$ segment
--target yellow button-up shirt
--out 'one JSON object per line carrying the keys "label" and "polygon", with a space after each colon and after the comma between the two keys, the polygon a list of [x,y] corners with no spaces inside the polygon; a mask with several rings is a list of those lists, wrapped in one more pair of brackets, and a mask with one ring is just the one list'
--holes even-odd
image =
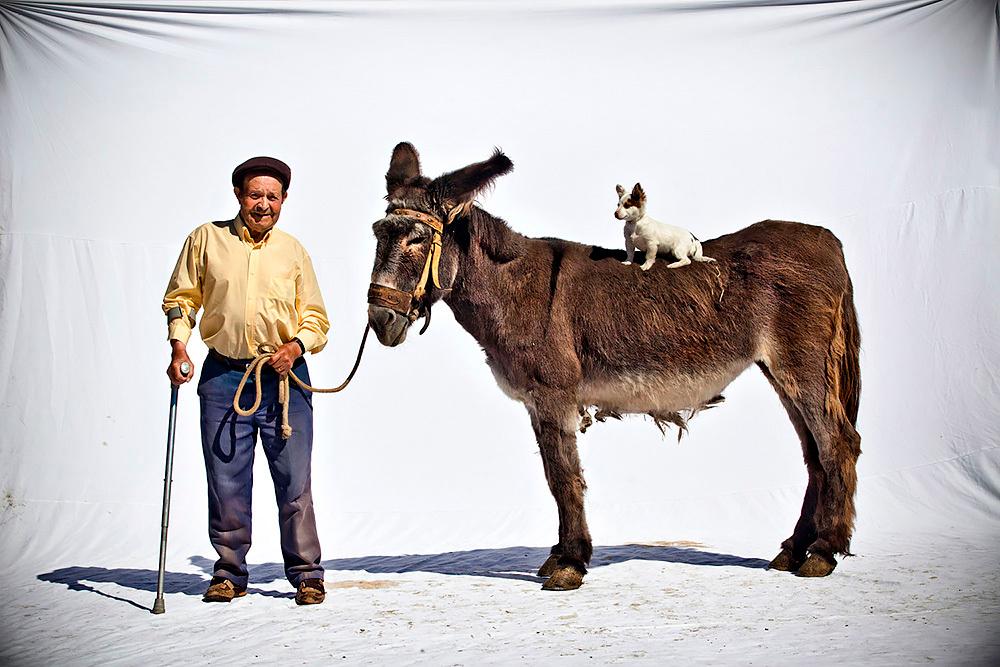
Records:
{"label": "yellow button-up shirt", "polygon": [[173,308],[179,308],[182,316],[168,320],[168,338],[188,343],[198,309],[205,309],[200,324],[201,337],[208,347],[227,357],[243,359],[256,357],[259,344],[281,345],[297,337],[309,352],[318,352],[325,346],[330,325],[310,258],[299,242],[292,236],[276,228],[269,230],[260,242],[254,242],[239,214],[234,220],[203,224],[187,237],[164,295],[162,309],[169,317]]}

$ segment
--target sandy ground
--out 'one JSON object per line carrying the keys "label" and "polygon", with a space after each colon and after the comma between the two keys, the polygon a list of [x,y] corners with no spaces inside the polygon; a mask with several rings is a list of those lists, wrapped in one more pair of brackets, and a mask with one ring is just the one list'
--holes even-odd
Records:
{"label": "sandy ground", "polygon": [[596,547],[591,570],[580,591],[545,593],[533,572],[548,554],[543,547],[513,547],[432,554],[346,558],[325,561],[328,598],[320,607],[298,608],[278,563],[252,565],[249,594],[229,605],[200,602],[213,563],[205,553],[169,567],[165,616],[150,615],[157,573],[133,563],[82,566],[71,554],[60,558],[70,564],[32,571],[21,562],[0,574],[2,643],[0,665],[264,664],[417,663],[437,665],[553,661],[576,663],[629,663],[673,660],[701,664],[998,664],[1000,654],[1000,585],[995,532],[971,538],[936,535],[884,535],[856,546],[860,555],[843,561],[831,577],[815,580],[767,570],[763,544],[733,543],[724,548],[687,541]]}

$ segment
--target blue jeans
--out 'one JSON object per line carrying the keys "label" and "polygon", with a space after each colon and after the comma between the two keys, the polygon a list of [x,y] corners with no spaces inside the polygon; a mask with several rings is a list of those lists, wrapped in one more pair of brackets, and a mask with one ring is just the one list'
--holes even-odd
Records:
{"label": "blue jeans", "polygon": [[[303,579],[324,578],[311,491],[311,455],[313,432],[311,396],[291,381],[288,418],[294,432],[286,442],[281,436],[281,408],[278,402],[278,375],[268,366],[262,373],[262,402],[255,414],[244,418],[233,411],[232,400],[243,373],[210,355],[206,359],[198,386],[201,408],[201,430],[208,485],[209,537],[219,556],[213,575],[231,579],[238,587],[246,587],[248,578],[246,555],[251,545],[251,511],[253,464],[258,432],[269,465],[279,513],[280,539],[286,577],[294,587]],[[241,399],[241,407],[248,410],[253,404],[254,390],[252,375]],[[299,357],[292,369],[306,383],[310,382],[305,360]]]}

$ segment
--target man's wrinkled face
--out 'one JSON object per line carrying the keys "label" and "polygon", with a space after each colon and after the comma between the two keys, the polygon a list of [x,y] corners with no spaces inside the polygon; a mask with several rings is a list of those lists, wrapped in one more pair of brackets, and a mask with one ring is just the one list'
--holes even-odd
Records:
{"label": "man's wrinkled face", "polygon": [[258,175],[245,179],[242,188],[235,188],[234,191],[240,203],[241,217],[251,232],[259,235],[265,232],[275,225],[279,217],[281,207],[288,193],[282,191],[282,182],[275,177],[267,175]]}

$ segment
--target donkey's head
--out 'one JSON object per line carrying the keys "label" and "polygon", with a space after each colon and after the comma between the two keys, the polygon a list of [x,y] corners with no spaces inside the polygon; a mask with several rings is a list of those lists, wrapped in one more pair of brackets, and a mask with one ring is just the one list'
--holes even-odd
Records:
{"label": "donkey's head", "polygon": [[458,252],[449,229],[471,211],[475,197],[498,177],[512,170],[512,162],[497,149],[489,159],[440,176],[432,180],[422,175],[417,150],[410,143],[397,144],[393,151],[386,179],[388,205],[385,217],[373,224],[377,246],[369,293],[369,322],[382,344],[392,347],[402,343],[411,324],[421,316],[428,316],[430,307],[449,290],[458,271]]}

